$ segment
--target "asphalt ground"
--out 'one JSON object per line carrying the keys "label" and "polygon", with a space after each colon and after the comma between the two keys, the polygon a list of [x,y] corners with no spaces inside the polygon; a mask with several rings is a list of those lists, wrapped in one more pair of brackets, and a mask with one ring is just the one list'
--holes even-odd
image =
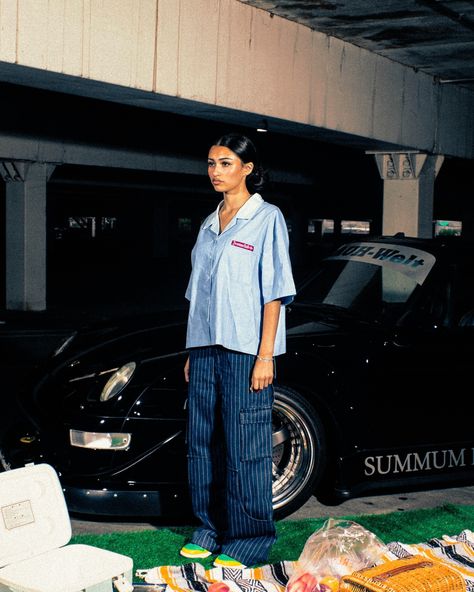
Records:
{"label": "asphalt ground", "polygon": [[[308,518],[322,518],[386,513],[391,512],[436,507],[447,503],[469,505],[474,504],[474,486],[464,487],[382,495],[363,497],[347,500],[337,506],[329,506],[319,503],[315,498],[311,498],[301,509],[289,516],[284,520],[296,520]],[[74,517],[71,521],[73,535],[80,534],[96,534],[116,532],[148,530],[161,528],[165,526],[175,526],[171,524],[167,524],[162,520],[159,524],[151,522],[96,520],[84,520]]]}

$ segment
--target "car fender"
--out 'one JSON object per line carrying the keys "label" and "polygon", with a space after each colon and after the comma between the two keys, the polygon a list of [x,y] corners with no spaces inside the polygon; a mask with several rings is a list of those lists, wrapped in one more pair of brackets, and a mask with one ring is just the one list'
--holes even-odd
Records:
{"label": "car fender", "polygon": [[[347,436],[344,418],[348,413],[346,404],[338,389],[339,381],[337,368],[321,356],[316,354],[311,356],[307,353],[290,352],[284,356],[278,364],[275,385],[281,384],[298,392],[311,404],[320,416],[323,423],[328,441],[328,448],[331,458],[335,459],[341,455],[345,446],[343,443]],[[311,381],[308,377],[308,367],[312,368]]]}

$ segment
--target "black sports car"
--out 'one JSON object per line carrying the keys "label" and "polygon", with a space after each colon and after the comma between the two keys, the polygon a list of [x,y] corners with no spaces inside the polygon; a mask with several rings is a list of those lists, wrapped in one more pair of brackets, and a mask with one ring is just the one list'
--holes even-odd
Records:
{"label": "black sports car", "polygon": [[[300,288],[294,303],[287,310],[287,354],[278,359],[275,385],[273,471],[274,507],[278,518],[296,511],[313,493],[328,503],[352,496],[395,488],[411,489],[474,483],[474,432],[469,411],[470,383],[474,352],[474,247],[459,239],[410,239],[396,236],[346,243],[320,262],[316,271]],[[185,446],[186,384],[183,380],[185,312],[173,311],[145,319],[134,319],[79,332],[64,342],[22,395],[23,420],[2,439],[0,457],[5,470],[33,462],[48,462],[58,470],[70,511],[90,515],[149,517],[182,513],[188,508]]]}

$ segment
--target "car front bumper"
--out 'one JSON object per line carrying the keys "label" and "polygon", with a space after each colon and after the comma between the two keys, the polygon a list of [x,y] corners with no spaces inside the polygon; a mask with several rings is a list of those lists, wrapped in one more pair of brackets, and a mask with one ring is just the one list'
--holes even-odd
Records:
{"label": "car front bumper", "polygon": [[63,490],[69,512],[83,516],[150,518],[159,517],[192,517],[191,505],[186,488],[171,485],[155,490],[148,490],[131,488],[127,490],[112,490],[105,488],[87,488],[63,485]]}

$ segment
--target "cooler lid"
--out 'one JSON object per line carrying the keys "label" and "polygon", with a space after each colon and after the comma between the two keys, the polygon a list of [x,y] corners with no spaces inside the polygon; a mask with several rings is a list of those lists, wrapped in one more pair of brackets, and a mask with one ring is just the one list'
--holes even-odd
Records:
{"label": "cooler lid", "polygon": [[4,590],[2,584],[10,590],[25,592],[68,592],[110,590],[114,589],[112,582],[113,577],[124,575],[128,581],[132,579],[133,562],[132,558],[106,550],[82,544],[75,545],[71,544],[49,551],[44,554],[4,567],[0,571],[0,589]]}
{"label": "cooler lid", "polygon": [[71,537],[71,524],[61,485],[56,471],[49,464],[37,464],[0,473],[0,567],[32,557],[67,544]]}

